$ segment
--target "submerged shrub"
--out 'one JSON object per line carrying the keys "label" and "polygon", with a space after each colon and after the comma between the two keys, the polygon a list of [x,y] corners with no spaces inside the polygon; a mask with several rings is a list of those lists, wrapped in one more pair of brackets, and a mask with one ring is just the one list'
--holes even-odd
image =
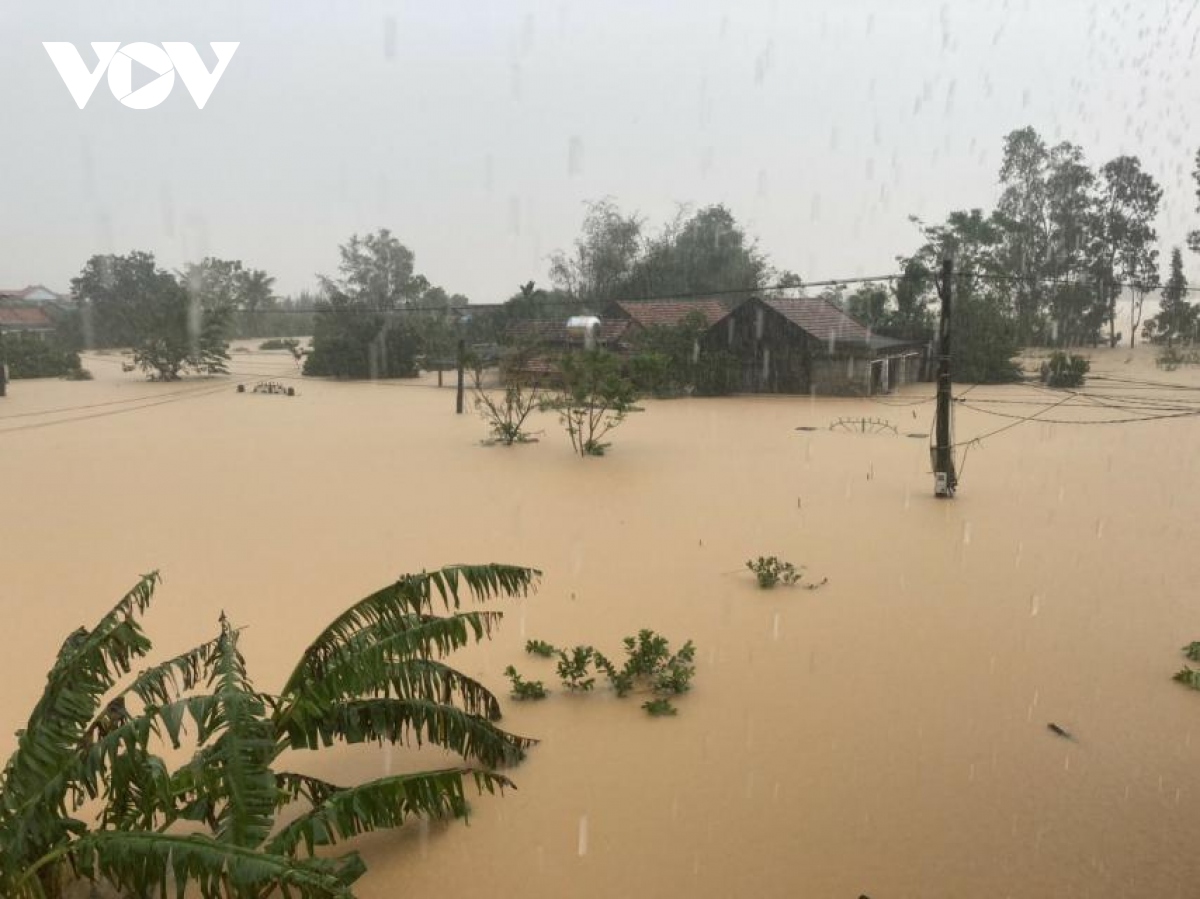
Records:
{"label": "submerged shrub", "polygon": [[504,675],[510,679],[511,685],[511,697],[517,700],[538,700],[546,698],[547,692],[542,681],[525,681],[512,664],[505,669]]}
{"label": "submerged shrub", "polygon": [[801,575],[792,563],[782,561],[776,556],[765,557],[761,556],[756,559],[747,561],[745,566],[755,574],[759,587],[765,589],[770,589],[782,583],[789,586],[795,584],[801,579]]}
{"label": "submerged shrub", "polygon": [[1055,351],[1046,362],[1042,364],[1040,372],[1042,382],[1050,387],[1071,388],[1083,385],[1087,374],[1090,369],[1090,362],[1084,357],[1073,354],[1069,355],[1061,351]]}

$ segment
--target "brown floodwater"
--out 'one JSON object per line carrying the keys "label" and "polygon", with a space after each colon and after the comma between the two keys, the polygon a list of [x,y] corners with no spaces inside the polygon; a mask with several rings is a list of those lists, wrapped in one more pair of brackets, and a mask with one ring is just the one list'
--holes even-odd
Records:
{"label": "brown floodwater", "polygon": [[[553,664],[523,654],[524,639],[591,644],[619,655],[621,637],[646,627],[698,646],[696,679],[676,718],[649,719],[635,698],[562,693],[536,704],[506,703],[505,726],[543,741],[513,774],[518,791],[477,800],[469,825],[414,826],[359,841],[371,870],[358,886],[360,896],[709,897],[1170,897],[1195,895],[1200,873],[1200,696],[1172,682],[1185,643],[1200,638],[1200,460],[1196,416],[1120,425],[1026,422],[969,448],[958,498],[934,500],[927,445],[929,384],[880,401],[764,397],[650,402],[615,433],[609,457],[579,460],[550,416],[537,418],[538,444],[483,448],[484,424],[472,414],[455,416],[453,391],[433,383],[340,384],[293,381],[298,397],[236,394],[230,381],[152,385],[120,371],[119,356],[89,356],[95,382],[16,382],[0,405],[0,488],[6,524],[0,543],[0,605],[10,634],[0,662],[0,753],[6,756],[66,632],[101,615],[140,573],[157,567],[165,576],[146,626],[163,658],[212,635],[222,609],[245,630],[241,645],[259,687],[276,689],[308,640],[345,605],[403,572],[460,562],[504,561],[544,570],[538,594],[509,604],[496,637],[453,661],[500,692],[506,664],[551,683]],[[1028,385],[973,389],[956,411],[960,442],[997,429],[1058,399]],[[344,783],[445,760],[433,754],[359,746],[296,760],[310,771]],[[1094,379],[1090,404],[1074,401],[1042,416],[1076,422],[1128,417],[1127,400],[1198,404],[1200,393]],[[1158,371],[1149,352],[1096,351],[1094,370],[1110,377],[1200,387],[1200,371]],[[761,554],[791,559],[824,589],[758,591],[743,561]],[[232,362],[242,381],[296,372],[289,357],[237,352]],[[829,431],[838,417],[887,419],[898,435]],[[1069,729],[1073,742],[1049,732],[1049,721]]]}

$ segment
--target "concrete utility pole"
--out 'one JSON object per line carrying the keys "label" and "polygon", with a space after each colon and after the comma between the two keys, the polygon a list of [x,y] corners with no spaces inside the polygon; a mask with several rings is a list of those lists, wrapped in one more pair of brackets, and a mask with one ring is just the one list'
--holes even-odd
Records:
{"label": "concrete utility pole", "polygon": [[461,339],[458,341],[457,354],[457,380],[456,403],[456,414],[462,414],[464,407],[464,376],[465,356],[466,352],[465,347],[465,340]]}
{"label": "concrete utility pole", "polygon": [[933,466],[935,477],[935,496],[953,498],[957,484],[957,479],[954,464],[951,430],[952,399],[951,392],[951,315],[953,264],[952,259],[944,259],[938,286],[938,292],[941,302],[941,313],[938,344],[939,360],[936,402],[935,444],[933,452]]}
{"label": "concrete utility pole", "polygon": [[5,349],[3,328],[0,326],[0,398],[6,397],[7,393],[7,359]]}

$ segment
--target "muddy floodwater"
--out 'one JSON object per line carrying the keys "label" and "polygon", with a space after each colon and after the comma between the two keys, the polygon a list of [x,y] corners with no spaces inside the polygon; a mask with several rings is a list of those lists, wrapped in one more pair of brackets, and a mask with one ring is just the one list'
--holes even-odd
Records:
{"label": "muddy floodwater", "polygon": [[[258,687],[276,690],[311,636],[346,605],[403,572],[460,562],[511,561],[544,571],[537,594],[510,604],[494,640],[455,657],[456,665],[503,693],[506,664],[552,684],[553,663],[524,655],[525,639],[590,644],[619,655],[621,638],[644,627],[698,646],[696,677],[675,718],[649,719],[635,698],[554,693],[544,703],[505,703],[505,727],[543,741],[512,775],[518,791],[476,800],[469,825],[415,826],[359,841],[371,871],[359,884],[360,896],[707,897],[1194,897],[1200,870],[1200,695],[1172,682],[1184,644],[1200,636],[1200,419],[1200,369],[1157,370],[1152,351],[1096,350],[1086,397],[1068,400],[1028,385],[973,388],[956,407],[959,443],[1040,412],[1040,417],[967,446],[960,493],[952,502],[933,498],[927,443],[931,385],[915,385],[882,400],[763,397],[650,401],[614,434],[609,457],[579,460],[551,416],[536,417],[540,442],[511,449],[479,446],[486,428],[474,414],[454,415],[454,392],[429,375],[419,382],[333,383],[288,380],[297,397],[234,392],[234,383],[297,375],[290,356],[255,352],[233,353],[233,378],[154,385],[121,370],[119,355],[86,357],[95,382],[17,381],[0,405],[0,572],[6,639],[0,658],[0,754],[7,755],[65,634],[102,614],[142,572],[158,568],[165,578],[146,625],[163,659],[212,635],[222,609],[245,630],[241,644]],[[308,770],[344,784],[445,759],[372,746],[325,752],[304,760]],[[758,590],[743,561],[776,554],[829,581],[821,590]],[[883,433],[862,433],[861,418],[884,420]],[[839,418],[860,419],[858,430],[829,430]],[[1102,422],[1150,415],[1177,417],[1123,424]],[[1068,741],[1047,729],[1052,721],[1076,737]]]}

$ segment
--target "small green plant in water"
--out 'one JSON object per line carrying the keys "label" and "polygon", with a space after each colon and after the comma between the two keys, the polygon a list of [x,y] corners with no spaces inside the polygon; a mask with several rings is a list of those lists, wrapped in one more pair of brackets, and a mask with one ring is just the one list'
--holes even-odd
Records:
{"label": "small green plant in water", "polygon": [[1200,670],[1185,667],[1176,673],[1172,678],[1176,681],[1184,684],[1188,687],[1195,690],[1200,690]]}
{"label": "small green plant in water", "polygon": [[511,697],[521,701],[545,699],[548,694],[542,681],[525,681],[512,665],[506,668],[504,673],[511,681]]}
{"label": "small green plant in water", "polygon": [[553,657],[559,651],[556,647],[546,641],[530,639],[525,643],[525,652],[545,658]]}
{"label": "small green plant in water", "polygon": [[653,688],[656,693],[682,694],[690,689],[690,682],[695,672],[694,658],[695,654],[695,646],[689,639],[676,654],[668,658],[662,668],[654,674]]}
{"label": "small green plant in water", "polygon": [[579,645],[568,651],[558,650],[558,656],[557,671],[564,687],[572,691],[585,692],[593,689],[596,678],[588,676],[589,667],[593,660],[594,650],[591,646]]}
{"label": "small green plant in water", "polygon": [[655,717],[666,716],[673,716],[677,715],[677,708],[667,699],[662,697],[644,702],[641,707],[646,710],[648,714]]}
{"label": "small green plant in water", "polygon": [[795,584],[801,579],[801,575],[792,563],[783,561],[775,556],[765,557],[761,556],[756,559],[747,561],[745,566],[755,574],[759,587],[763,589],[773,588],[780,583],[790,586]]}

